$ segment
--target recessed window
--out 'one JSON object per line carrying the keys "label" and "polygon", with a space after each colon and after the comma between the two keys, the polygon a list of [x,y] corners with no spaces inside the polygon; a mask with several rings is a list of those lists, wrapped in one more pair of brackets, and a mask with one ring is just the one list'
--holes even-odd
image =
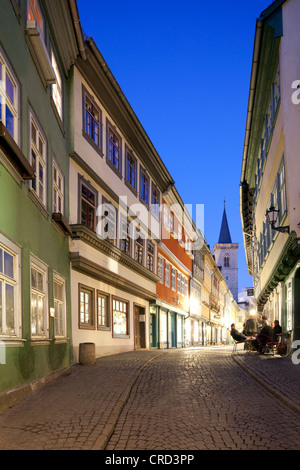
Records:
{"label": "recessed window", "polygon": [[155,268],[155,247],[153,243],[149,240],[148,239],[147,250],[147,268],[152,272],[154,272]]}
{"label": "recessed window", "polygon": [[54,277],[54,307],[55,315],[54,319],[55,337],[66,337],[66,289],[65,280],[61,277],[55,274]]}
{"label": "recessed window", "polygon": [[230,265],[230,259],[228,254],[227,253],[224,257],[224,267],[229,267]]}
{"label": "recessed window", "polygon": [[100,109],[91,95],[84,89],[83,92],[83,101],[84,105],[83,114],[83,124],[84,134],[97,148],[102,149],[102,141],[101,137],[102,133],[102,114]]}
{"label": "recessed window", "polygon": [[130,223],[128,219],[125,216],[121,215],[120,240],[120,249],[125,253],[129,255],[131,254],[131,244],[130,227]]}
{"label": "recessed window", "polygon": [[40,128],[35,118],[31,114],[30,119],[30,136],[31,158],[31,163],[35,171],[31,186],[33,190],[45,207],[46,205],[47,176],[46,171],[47,166],[46,163],[46,141]]}
{"label": "recessed window", "polygon": [[35,20],[44,39],[45,35],[45,23],[43,15],[38,0],[28,0],[28,20]]}
{"label": "recessed window", "polygon": [[159,216],[160,206],[160,193],[156,185],[154,184],[152,184],[152,192],[151,207],[152,211],[157,217]]}
{"label": "recessed window", "polygon": [[127,335],[129,334],[128,317],[128,302],[114,298],[113,301],[113,334],[117,336],[122,335]]}
{"label": "recessed window", "polygon": [[141,166],[140,173],[140,198],[147,206],[149,203],[149,189],[150,181],[149,177],[144,169]]}
{"label": "recessed window", "polygon": [[84,225],[94,231],[95,231],[96,216],[97,198],[97,193],[88,183],[83,180],[80,180],[80,212],[81,210],[80,219],[80,223]]}
{"label": "recessed window", "polygon": [[136,192],[137,186],[137,161],[136,159],[131,152],[127,149],[126,152],[126,181]]}
{"label": "recessed window", "polygon": [[63,103],[62,84],[61,73],[60,73],[56,58],[52,49],[51,54],[51,64],[55,75],[56,81],[56,83],[52,85],[52,97],[57,110],[59,116],[62,121],[63,117]]}
{"label": "recessed window", "polygon": [[135,260],[139,262],[141,264],[143,264],[144,260],[144,239],[140,236],[136,239],[135,244]]}
{"label": "recessed window", "polygon": [[102,205],[98,207],[97,212],[98,220],[97,229],[97,233],[99,237],[107,240],[112,243],[116,245],[117,243],[117,210],[111,202],[107,201],[103,196]]}
{"label": "recessed window", "polygon": [[107,121],[107,160],[112,167],[119,173],[122,174],[122,158],[121,147],[122,143],[121,139],[119,135],[113,126]]}
{"label": "recessed window", "polygon": [[19,325],[20,319],[19,305],[20,285],[20,249],[0,234],[0,337],[17,337],[20,333]]}
{"label": "recessed window", "polygon": [[30,269],[31,269],[31,334],[33,338],[36,337],[43,338],[48,337],[49,333],[48,326],[48,267],[38,260],[32,257]]}
{"label": "recessed window", "polygon": [[108,306],[109,304],[107,295],[103,294],[98,291],[97,294],[97,310],[98,328],[105,328],[109,327],[109,323]]}
{"label": "recessed window", "polygon": [[79,327],[81,328],[94,329],[94,290],[84,286],[80,285],[79,288]]}
{"label": "recessed window", "polygon": [[18,143],[18,118],[19,110],[18,112],[19,104],[19,87],[10,67],[5,59],[0,48],[0,119],[3,123],[14,140]]}
{"label": "recessed window", "polygon": [[56,162],[57,161],[53,161],[53,212],[56,213],[60,213],[64,214],[64,181],[63,176]]}

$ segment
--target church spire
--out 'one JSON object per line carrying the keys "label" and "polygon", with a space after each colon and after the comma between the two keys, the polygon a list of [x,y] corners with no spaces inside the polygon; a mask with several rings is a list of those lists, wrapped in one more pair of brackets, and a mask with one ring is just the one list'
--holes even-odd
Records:
{"label": "church spire", "polygon": [[232,243],[231,237],[228,224],[225,206],[226,201],[224,201],[224,209],[221,227],[218,244],[219,243]]}

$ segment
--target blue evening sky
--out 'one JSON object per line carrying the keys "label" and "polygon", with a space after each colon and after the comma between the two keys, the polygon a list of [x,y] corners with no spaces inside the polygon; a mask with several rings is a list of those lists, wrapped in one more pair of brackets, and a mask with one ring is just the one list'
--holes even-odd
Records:
{"label": "blue evening sky", "polygon": [[247,273],[239,209],[239,188],[255,30],[256,20],[262,11],[272,4],[272,0],[216,0],[212,2],[197,0],[117,0],[110,2],[95,0],[77,0],[81,23],[85,34],[92,37],[138,118],[175,181],[176,187],[185,204],[204,204],[204,230],[206,239],[211,249],[218,240],[224,206],[224,197],[232,241],[239,244],[239,292],[245,287],[252,286],[252,277]]}

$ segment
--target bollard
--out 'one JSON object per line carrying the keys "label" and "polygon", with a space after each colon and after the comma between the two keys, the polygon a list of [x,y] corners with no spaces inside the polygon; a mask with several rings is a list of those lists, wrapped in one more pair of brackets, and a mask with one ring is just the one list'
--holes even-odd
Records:
{"label": "bollard", "polygon": [[79,346],[79,363],[82,365],[91,365],[95,364],[95,344],[93,343],[80,343]]}

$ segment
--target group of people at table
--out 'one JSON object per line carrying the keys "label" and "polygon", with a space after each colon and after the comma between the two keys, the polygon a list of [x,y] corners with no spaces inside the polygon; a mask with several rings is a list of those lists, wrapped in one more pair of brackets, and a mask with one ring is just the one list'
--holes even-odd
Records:
{"label": "group of people at table", "polygon": [[277,343],[280,339],[282,332],[282,328],[280,325],[278,320],[274,320],[274,326],[269,325],[267,317],[263,316],[259,325],[253,318],[249,318],[244,325],[243,332],[241,333],[236,329],[234,322],[231,326],[231,335],[233,339],[237,342],[245,342],[245,348],[251,344],[253,348],[257,350],[259,353],[263,353],[265,351],[265,347],[267,343]]}

